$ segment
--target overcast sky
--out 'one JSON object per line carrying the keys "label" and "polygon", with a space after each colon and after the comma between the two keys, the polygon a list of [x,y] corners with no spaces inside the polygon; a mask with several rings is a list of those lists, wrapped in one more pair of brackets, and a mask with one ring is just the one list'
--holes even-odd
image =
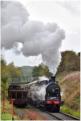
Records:
{"label": "overcast sky", "polygon": [[[17,0],[22,3],[27,10],[29,14],[29,19],[32,20],[41,21],[45,23],[50,23],[48,22],[57,23],[63,30],[64,28],[65,34],[65,38],[62,42],[62,44],[60,50],[60,51],[69,50],[73,50],[77,52],[81,51],[80,50],[80,9],[80,1],[78,0],[55,0],[57,1],[53,0]],[[25,65],[29,65],[33,66],[34,65],[39,65],[37,64],[41,63],[41,55],[40,55],[37,57],[24,57],[22,54],[18,55],[14,55],[16,54],[12,51],[14,50],[9,50],[5,51],[3,50],[4,55],[8,63],[14,61],[15,65],[20,66]]]}

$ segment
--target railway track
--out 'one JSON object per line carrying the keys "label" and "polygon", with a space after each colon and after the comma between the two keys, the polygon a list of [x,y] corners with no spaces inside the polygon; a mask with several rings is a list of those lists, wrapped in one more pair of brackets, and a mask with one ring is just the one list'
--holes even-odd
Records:
{"label": "railway track", "polygon": [[55,120],[79,120],[80,121],[80,119],[69,114],[68,114],[61,112],[57,113],[59,112],[54,113],[56,112],[45,111],[47,110],[42,110],[42,108],[40,108],[40,110],[47,113],[53,117],[57,119]]}
{"label": "railway track", "polygon": [[80,121],[80,119],[72,116],[68,114],[66,114],[62,112],[56,113],[52,113],[48,112],[48,114],[54,117],[58,120],[79,120]]}
{"label": "railway track", "polygon": [[[49,119],[47,120],[63,120],[61,121],[66,120],[81,120],[68,114],[66,114],[62,112],[57,113],[53,112],[48,112],[48,111],[37,108],[36,108],[32,106],[28,109],[34,109],[35,112],[38,112],[42,114],[43,115],[47,115],[45,116]],[[16,112],[19,116],[22,120],[24,116],[24,115],[26,112],[27,108],[21,109],[17,108],[16,111]],[[31,118],[32,118],[32,117],[31,116]],[[33,118],[33,120],[34,120],[34,119]]]}

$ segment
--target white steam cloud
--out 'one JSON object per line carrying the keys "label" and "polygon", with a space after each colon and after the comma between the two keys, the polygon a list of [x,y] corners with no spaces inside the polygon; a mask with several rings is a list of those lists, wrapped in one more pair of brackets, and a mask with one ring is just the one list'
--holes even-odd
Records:
{"label": "white steam cloud", "polygon": [[21,4],[17,2],[12,2],[5,1],[1,2],[1,31],[2,47],[4,47],[6,49],[10,49],[14,47],[18,42],[22,43],[22,47],[21,52],[22,52],[24,56],[38,56],[40,54],[42,55],[43,63],[47,65],[49,67],[50,71],[54,73],[55,74],[61,58],[60,56],[59,49],[61,45],[62,41],[65,37],[65,33],[64,32],[56,23],[52,23],[44,24],[42,22],[38,21],[33,21],[29,20],[29,15],[27,11],[25,10]]}

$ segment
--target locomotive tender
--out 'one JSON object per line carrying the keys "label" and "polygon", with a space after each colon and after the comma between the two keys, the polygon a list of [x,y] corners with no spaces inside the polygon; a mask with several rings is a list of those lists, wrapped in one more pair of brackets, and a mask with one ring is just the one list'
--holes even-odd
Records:
{"label": "locomotive tender", "polygon": [[[14,103],[15,104],[19,104],[17,105],[21,104],[19,105],[27,104],[29,103],[39,107],[42,106],[43,106],[48,109],[53,109],[51,110],[59,112],[60,110],[60,106],[62,102],[61,100],[60,89],[59,85],[58,84],[55,80],[55,77],[51,77],[50,81],[48,78],[44,77],[39,77],[39,79],[30,83],[24,85],[24,87],[21,91],[21,89],[19,89],[20,91],[18,92],[18,88],[13,91],[13,88],[11,91],[9,87],[9,97],[14,93],[11,93],[15,91],[15,93],[14,100],[15,98]],[[19,92],[22,93],[20,97],[18,95],[18,98],[16,93],[19,93]]]}

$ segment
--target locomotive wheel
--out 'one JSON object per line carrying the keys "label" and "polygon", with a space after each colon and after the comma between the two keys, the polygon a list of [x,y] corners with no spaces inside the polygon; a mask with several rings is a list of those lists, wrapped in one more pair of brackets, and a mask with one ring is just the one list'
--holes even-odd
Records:
{"label": "locomotive wheel", "polygon": [[46,110],[51,111],[52,107],[51,105],[45,105]]}
{"label": "locomotive wheel", "polygon": [[51,111],[54,112],[59,112],[60,110],[60,106],[58,105],[54,106],[56,105],[52,106],[54,105],[51,106]]}
{"label": "locomotive wheel", "polygon": [[58,104],[55,109],[56,112],[59,112],[60,110],[60,106]]}

